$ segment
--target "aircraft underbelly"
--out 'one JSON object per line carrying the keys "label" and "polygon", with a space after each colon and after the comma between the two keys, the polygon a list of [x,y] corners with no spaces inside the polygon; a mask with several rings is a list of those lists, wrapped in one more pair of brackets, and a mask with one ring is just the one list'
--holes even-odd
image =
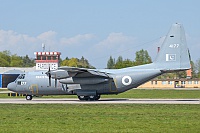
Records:
{"label": "aircraft underbelly", "polygon": [[80,85],[82,91],[94,90],[95,91],[99,94],[108,94],[117,93],[117,89],[113,81],[112,82],[112,78],[109,82],[97,84],[91,85]]}

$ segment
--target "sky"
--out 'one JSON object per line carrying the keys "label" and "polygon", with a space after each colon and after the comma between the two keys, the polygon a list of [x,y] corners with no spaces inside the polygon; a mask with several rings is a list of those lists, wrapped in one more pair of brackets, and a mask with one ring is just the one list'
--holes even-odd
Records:
{"label": "sky", "polygon": [[116,59],[121,56],[125,59],[135,60],[135,52],[143,49],[147,50],[153,61],[155,59],[157,52],[157,48],[161,45],[164,38],[173,23],[179,23],[183,24],[186,34],[187,42],[191,55],[193,61],[200,59],[200,15],[199,0],[146,0],[0,0],[0,51],[9,50],[12,54],[16,54],[22,56],[28,55],[30,57],[34,58],[34,52],[42,51],[42,43],[45,43],[45,51],[56,51],[61,52],[61,58],[64,59],[67,57],[71,58],[73,57],[78,58],[85,57],[91,65],[97,68],[106,68],[107,62],[110,56]]}

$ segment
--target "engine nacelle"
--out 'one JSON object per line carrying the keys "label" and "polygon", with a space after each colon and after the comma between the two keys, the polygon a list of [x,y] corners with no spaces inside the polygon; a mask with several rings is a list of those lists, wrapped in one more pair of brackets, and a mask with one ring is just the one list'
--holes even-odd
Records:
{"label": "engine nacelle", "polygon": [[68,72],[64,70],[54,70],[56,71],[51,71],[50,74],[51,74],[51,78],[55,79],[59,79],[68,78],[70,77]]}

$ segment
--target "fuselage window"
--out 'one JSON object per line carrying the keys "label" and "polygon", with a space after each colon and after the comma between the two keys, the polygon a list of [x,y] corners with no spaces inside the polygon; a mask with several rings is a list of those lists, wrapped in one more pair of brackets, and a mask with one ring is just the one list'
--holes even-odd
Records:
{"label": "fuselage window", "polygon": [[17,85],[21,85],[21,81],[19,81],[18,80]]}

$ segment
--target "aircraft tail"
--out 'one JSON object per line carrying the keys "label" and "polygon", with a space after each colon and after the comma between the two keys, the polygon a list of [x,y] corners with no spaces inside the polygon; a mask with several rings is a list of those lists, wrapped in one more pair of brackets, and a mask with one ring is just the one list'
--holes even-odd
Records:
{"label": "aircraft tail", "polygon": [[190,69],[190,63],[189,54],[187,46],[185,34],[184,29],[182,25],[178,23],[174,24],[173,24],[164,41],[162,45],[155,61],[153,64],[158,68],[161,70],[165,71],[169,71],[184,70]]}

